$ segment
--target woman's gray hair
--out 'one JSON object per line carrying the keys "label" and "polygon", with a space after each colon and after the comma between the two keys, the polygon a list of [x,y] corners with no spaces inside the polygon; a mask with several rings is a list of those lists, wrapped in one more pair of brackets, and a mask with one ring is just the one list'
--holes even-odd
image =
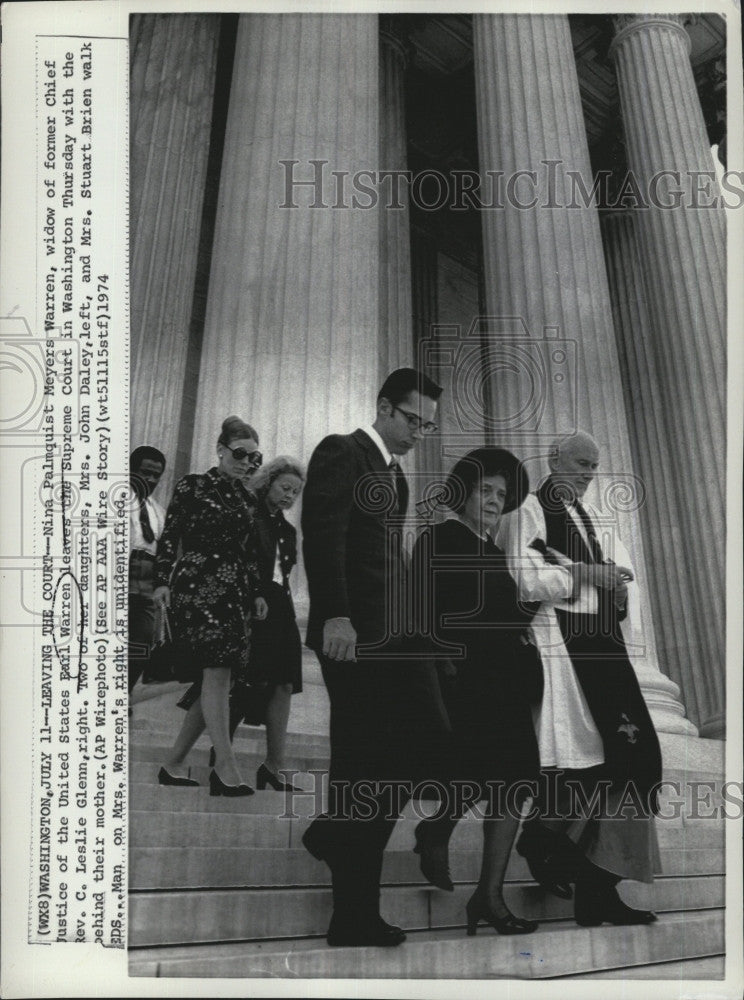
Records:
{"label": "woman's gray hair", "polygon": [[279,476],[286,474],[294,475],[304,483],[305,479],[305,471],[300,462],[290,456],[278,456],[261,467],[248,481],[248,486],[251,491],[261,498],[265,496],[273,483]]}

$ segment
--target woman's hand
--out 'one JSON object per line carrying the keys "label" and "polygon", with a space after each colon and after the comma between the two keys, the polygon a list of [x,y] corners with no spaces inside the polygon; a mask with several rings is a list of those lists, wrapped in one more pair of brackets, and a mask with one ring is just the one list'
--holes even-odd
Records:
{"label": "woman's hand", "polygon": [[165,609],[170,608],[171,600],[170,588],[167,586],[161,586],[154,589],[152,597],[154,603],[161,608]]}
{"label": "woman's hand", "polygon": [[266,600],[262,597],[256,597],[254,601],[254,615],[255,619],[261,621],[265,620],[268,614],[268,606]]}

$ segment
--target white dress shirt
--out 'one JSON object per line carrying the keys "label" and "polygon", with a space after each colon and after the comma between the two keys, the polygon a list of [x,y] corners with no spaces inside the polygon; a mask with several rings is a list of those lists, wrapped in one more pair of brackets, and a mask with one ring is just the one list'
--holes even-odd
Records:
{"label": "white dress shirt", "polygon": [[377,431],[373,426],[365,428],[366,433],[370,436],[378,448],[388,466],[389,466],[392,461],[398,462],[399,460],[389,452],[383,440]]}
{"label": "white dress shirt", "polygon": [[154,536],[154,542],[147,542],[143,537],[140,519],[140,507],[135,503],[130,511],[130,555],[133,550],[144,551],[153,556],[156,554],[157,542],[162,533],[165,519],[165,513],[162,507],[152,497],[148,497],[145,501],[150,523]]}

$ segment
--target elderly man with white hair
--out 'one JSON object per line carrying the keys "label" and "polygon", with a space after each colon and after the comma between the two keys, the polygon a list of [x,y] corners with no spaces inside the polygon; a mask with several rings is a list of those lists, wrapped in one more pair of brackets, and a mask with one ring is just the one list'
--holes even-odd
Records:
{"label": "elderly man with white hair", "polygon": [[580,432],[554,441],[549,456],[550,475],[520,508],[502,519],[496,541],[505,551],[522,600],[536,607],[532,628],[544,665],[544,697],[534,716],[544,781],[535,804],[540,816],[526,822],[517,846],[537,881],[560,897],[570,898],[572,881],[576,922],[582,925],[649,923],[656,919],[654,912],[629,908],[620,898],[615,887],[623,878],[651,883],[660,863],[655,828],[656,786],[661,779],[661,755],[658,740],[626,648],[620,623],[625,619],[634,576],[618,538],[612,537],[612,553],[603,551],[596,512],[581,503],[599,465],[599,447],[590,435]]}

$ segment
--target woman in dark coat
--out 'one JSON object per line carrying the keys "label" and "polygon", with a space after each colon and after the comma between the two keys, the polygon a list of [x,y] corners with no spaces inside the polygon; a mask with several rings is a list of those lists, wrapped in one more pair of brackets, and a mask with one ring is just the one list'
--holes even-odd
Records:
{"label": "woman in dark coat", "polygon": [[[467,905],[468,934],[474,934],[480,918],[503,934],[528,933],[538,925],[511,915],[503,900],[502,887],[511,847],[518,828],[522,803],[539,773],[539,756],[532,720],[531,701],[540,697],[540,665],[533,647],[526,646],[529,614],[518,605],[516,586],[506,564],[504,554],[489,537],[502,512],[517,508],[529,491],[526,473],[514,456],[501,448],[480,448],[458,460],[449,477],[447,504],[455,516],[433,527],[430,539],[419,538],[413,553],[414,572],[430,596],[433,633],[438,644],[451,644],[455,679],[448,684],[446,696],[455,746],[451,778],[474,783],[477,801],[486,800],[482,868],[477,890]],[[422,855],[422,872],[436,884],[451,890],[446,858],[448,838],[468,804],[439,818],[421,822],[416,831],[416,851]]]}
{"label": "woman in dark coat", "polygon": [[295,459],[280,456],[261,468],[250,481],[250,490],[256,496],[255,523],[258,566],[262,593],[269,607],[265,619],[254,624],[247,686],[240,680],[235,686],[231,695],[230,727],[232,735],[241,719],[253,724],[266,723],[267,757],[257,772],[257,788],[262,789],[268,785],[275,790],[292,789],[279,775],[285,764],[284,757],[291,696],[302,691],[301,657],[302,646],[290,589],[290,574],[297,560],[297,531],[284,515],[300,496],[305,477],[303,469]]}
{"label": "woman in dark coat", "polygon": [[217,758],[210,776],[210,792],[214,795],[248,795],[254,790],[242,781],[229,737],[229,694],[232,683],[246,673],[250,646],[250,620],[265,617],[266,605],[259,588],[251,494],[243,487],[243,481],[261,462],[256,431],[237,417],[225,419],[217,444],[219,464],[202,475],[187,475],[177,484],[157,549],[153,600],[171,609],[173,637],[188,644],[190,660],[203,669],[200,691],[188,711],[166,767],[160,768],[160,784],[193,785],[199,784],[185,775],[184,760],[205,727],[211,736]]}

